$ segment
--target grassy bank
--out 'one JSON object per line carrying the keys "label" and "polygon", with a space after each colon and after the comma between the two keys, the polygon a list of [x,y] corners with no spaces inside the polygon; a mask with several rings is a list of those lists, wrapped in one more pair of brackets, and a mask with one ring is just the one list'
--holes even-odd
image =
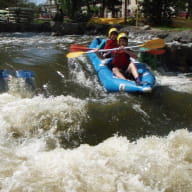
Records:
{"label": "grassy bank", "polygon": [[155,27],[158,29],[170,31],[180,31],[185,30],[192,29],[192,19],[178,18],[174,18],[173,21],[172,27]]}
{"label": "grassy bank", "polygon": [[185,28],[191,28],[192,30],[192,17],[191,19],[179,18],[174,18],[173,21],[173,27],[178,28],[182,27]]}
{"label": "grassy bank", "polygon": [[[167,31],[180,31],[190,29],[192,29],[192,17],[191,19],[179,18],[174,18],[173,21],[173,23],[171,27],[152,27],[154,28]],[[102,24],[112,24],[110,25],[117,24],[124,24],[124,19],[122,18],[92,18],[89,22],[89,23]],[[53,21],[50,19],[36,19],[35,18],[34,23],[41,23]],[[130,24],[128,25],[133,25],[134,22],[132,21],[135,19],[131,18],[130,18],[126,21]],[[63,22],[64,23],[69,23],[72,21],[68,18],[65,18]],[[144,19],[140,18],[139,20],[140,22],[144,20]],[[144,21],[143,23],[145,23]]]}

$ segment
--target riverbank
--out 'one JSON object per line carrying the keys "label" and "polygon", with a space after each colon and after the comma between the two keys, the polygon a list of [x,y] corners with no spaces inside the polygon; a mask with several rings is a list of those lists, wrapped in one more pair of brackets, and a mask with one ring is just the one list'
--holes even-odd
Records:
{"label": "riverbank", "polygon": [[33,23],[29,24],[17,23],[0,23],[0,32],[38,32],[49,32],[53,35],[83,35],[81,34],[88,35],[106,35],[108,30],[111,26],[117,27],[120,31],[125,31],[138,34],[149,34],[163,38],[168,42],[173,41],[178,41],[182,43],[192,43],[192,30],[175,31],[171,30],[163,30],[155,28],[151,28],[150,26],[142,26],[138,27],[134,26],[119,24],[109,25],[111,24],[105,24],[83,23],[66,23],[45,22],[41,23]]}
{"label": "riverbank", "polygon": [[[166,31],[158,29],[152,28],[149,26],[142,26],[140,27],[130,26],[119,24],[113,25],[113,26],[117,27],[120,31],[125,31],[129,32],[129,37],[133,40],[138,37],[144,41],[154,38],[163,38],[166,42],[167,46],[166,47],[166,52],[163,56],[162,54],[159,62],[163,63],[164,67],[168,70],[175,71],[188,72],[192,72],[192,57],[191,59],[192,51],[192,30],[176,31]],[[106,35],[108,30],[111,26],[111,25],[105,24],[80,23],[63,23],[45,22],[40,24],[14,24],[8,23],[4,24],[0,24],[0,32],[6,32],[10,33],[15,32],[34,32],[38,33],[47,32],[54,36],[73,35]]]}
{"label": "riverbank", "polygon": [[5,32],[11,33],[18,32],[38,32],[36,33],[45,32],[51,32],[52,30],[51,26],[49,22],[45,22],[45,23],[38,24],[34,24],[33,22],[33,24],[15,23],[0,23],[0,33]]}

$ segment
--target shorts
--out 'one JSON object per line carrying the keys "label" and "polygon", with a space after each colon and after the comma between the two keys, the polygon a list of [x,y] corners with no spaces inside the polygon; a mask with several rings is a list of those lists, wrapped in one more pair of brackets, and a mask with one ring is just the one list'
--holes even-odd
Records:
{"label": "shorts", "polygon": [[120,69],[120,71],[126,78],[127,79],[134,80],[134,78],[132,74],[127,71],[129,70],[125,69]]}

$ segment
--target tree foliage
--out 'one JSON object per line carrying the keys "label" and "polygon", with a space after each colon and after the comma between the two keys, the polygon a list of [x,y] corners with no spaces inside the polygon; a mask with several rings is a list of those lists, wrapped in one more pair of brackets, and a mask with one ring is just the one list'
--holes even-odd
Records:
{"label": "tree foliage", "polygon": [[[81,8],[83,6],[85,6],[87,9],[87,15],[90,16],[91,16],[99,12],[101,17],[104,17],[104,11],[107,7],[112,13],[112,16],[116,15],[115,14],[115,5],[119,5],[121,4],[121,0],[84,0],[78,1],[80,0],[59,0],[59,2],[61,5],[63,12],[64,10],[65,15],[69,16],[72,19],[79,17],[81,17],[81,15],[83,15]],[[100,9],[99,11],[98,8],[96,6],[97,3],[99,3],[102,5]]]}
{"label": "tree foliage", "polygon": [[81,6],[83,5],[83,1],[75,0],[59,0],[60,5],[64,13],[64,15],[68,16],[72,19],[75,20],[77,18],[81,17],[82,13],[81,12]]}
{"label": "tree foliage", "polygon": [[172,17],[174,13],[173,11],[175,7],[176,3],[175,2],[177,1],[173,0],[144,0],[142,4],[143,9],[142,10],[143,14],[144,12],[144,16],[150,24],[155,25],[170,25],[172,21]]}
{"label": "tree foliage", "polygon": [[192,1],[190,0],[184,0],[182,1],[177,1],[177,11],[182,10],[186,11],[186,19],[190,17],[191,17],[192,13]]}
{"label": "tree foliage", "polygon": [[4,9],[11,6],[16,6],[18,2],[18,0],[12,1],[14,0],[1,0],[0,7],[0,9]]}
{"label": "tree foliage", "polygon": [[1,0],[0,7],[0,9],[4,9],[8,7],[35,7],[35,4],[34,3],[30,3],[29,0]]}
{"label": "tree foliage", "polygon": [[104,17],[104,12],[106,8],[110,10],[112,13],[112,17],[115,17],[115,6],[117,5],[121,5],[121,0],[112,0],[114,1],[108,0],[99,0],[98,2],[102,4],[101,9],[101,17]]}
{"label": "tree foliage", "polygon": [[190,0],[181,0],[183,1],[177,0],[145,0],[141,3],[142,7],[142,11],[144,14],[144,16],[147,20],[149,24],[156,25],[169,26],[172,22],[173,17],[177,12],[179,10],[186,10],[186,2],[187,4],[187,15],[188,17],[192,9],[192,1]]}

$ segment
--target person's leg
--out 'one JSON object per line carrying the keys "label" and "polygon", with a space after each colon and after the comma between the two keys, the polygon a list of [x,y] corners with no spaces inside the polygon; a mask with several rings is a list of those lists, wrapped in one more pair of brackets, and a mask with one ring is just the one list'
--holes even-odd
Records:
{"label": "person's leg", "polygon": [[128,72],[132,74],[133,75],[135,79],[139,77],[138,70],[137,72],[137,68],[134,63],[135,62],[130,62],[129,66],[128,67]]}
{"label": "person's leg", "polygon": [[132,74],[134,77],[137,85],[140,85],[140,80],[139,73],[138,73],[136,65],[135,66],[134,62],[131,62],[128,67],[128,72]]}
{"label": "person's leg", "polygon": [[125,79],[126,80],[125,76],[120,72],[119,68],[115,67],[112,68],[113,73],[117,76],[117,78]]}

